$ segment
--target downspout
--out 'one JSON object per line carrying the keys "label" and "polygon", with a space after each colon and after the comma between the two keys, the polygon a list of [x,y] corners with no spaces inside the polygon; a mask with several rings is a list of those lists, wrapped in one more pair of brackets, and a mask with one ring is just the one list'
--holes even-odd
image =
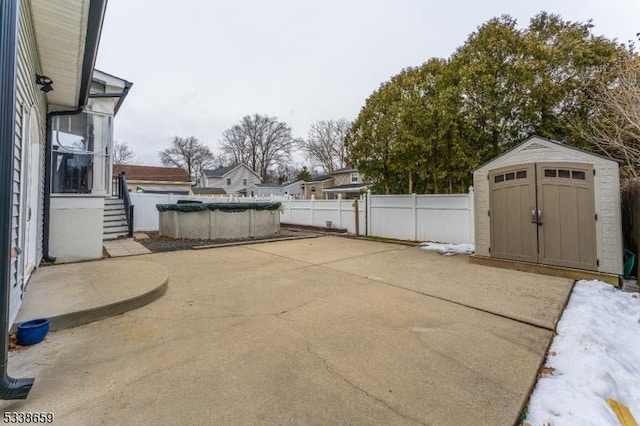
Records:
{"label": "downspout", "polygon": [[11,269],[10,265],[13,254],[11,236],[12,218],[14,138],[16,100],[17,52],[18,0],[0,0],[0,295],[2,299],[0,305],[0,364],[0,400],[26,399],[34,382],[33,378],[14,379],[7,374]]}

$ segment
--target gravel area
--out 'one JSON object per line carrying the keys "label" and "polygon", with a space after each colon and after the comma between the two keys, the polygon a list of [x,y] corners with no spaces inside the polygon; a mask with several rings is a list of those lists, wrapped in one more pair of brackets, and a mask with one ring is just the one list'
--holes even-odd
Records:
{"label": "gravel area", "polygon": [[318,234],[311,232],[304,232],[282,229],[277,233],[269,236],[233,239],[175,239],[159,236],[157,232],[145,232],[150,238],[137,241],[148,249],[153,252],[163,252],[192,249],[200,246],[217,245],[222,244],[226,245],[236,243],[259,242],[259,241],[306,237],[311,237]]}

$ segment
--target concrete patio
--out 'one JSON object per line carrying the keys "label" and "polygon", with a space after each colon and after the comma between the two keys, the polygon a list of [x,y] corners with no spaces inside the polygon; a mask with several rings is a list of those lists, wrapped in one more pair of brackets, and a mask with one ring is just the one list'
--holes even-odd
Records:
{"label": "concrete patio", "polygon": [[[37,380],[27,401],[0,402],[5,411],[52,411],[60,424],[418,424],[443,425],[513,424],[521,412],[573,284],[569,280],[468,264],[466,256],[444,257],[412,247],[336,237],[320,238],[138,256],[135,260],[149,262],[167,269],[170,283],[165,295],[152,303],[122,315],[49,334],[45,342],[10,354],[9,369],[14,376],[34,376]],[[119,259],[88,263],[107,267]]]}

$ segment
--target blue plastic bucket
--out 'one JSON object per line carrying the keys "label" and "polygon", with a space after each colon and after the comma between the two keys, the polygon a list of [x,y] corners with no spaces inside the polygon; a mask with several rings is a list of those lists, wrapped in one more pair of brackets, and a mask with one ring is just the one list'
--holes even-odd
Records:
{"label": "blue plastic bucket", "polygon": [[41,342],[47,334],[49,330],[49,319],[37,319],[35,320],[25,322],[18,325],[17,338],[17,343],[24,346],[31,345]]}

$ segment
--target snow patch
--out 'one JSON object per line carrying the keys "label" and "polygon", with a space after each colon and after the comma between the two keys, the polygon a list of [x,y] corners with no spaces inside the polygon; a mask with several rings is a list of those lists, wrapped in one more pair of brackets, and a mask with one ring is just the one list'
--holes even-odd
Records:
{"label": "snow patch", "polygon": [[475,246],[472,244],[448,244],[425,242],[426,243],[421,243],[420,248],[424,250],[435,251],[444,255],[450,256],[458,254],[472,254],[475,250]]}
{"label": "snow patch", "polygon": [[557,334],[551,346],[546,365],[555,370],[552,375],[545,375],[539,379],[532,395],[525,423],[534,426],[550,424],[554,426],[571,425],[619,425],[618,418],[606,402],[606,398],[612,398],[627,406],[636,420],[640,422],[640,298],[637,293],[626,293],[600,281],[583,281],[576,283],[568,304],[557,327]]}

